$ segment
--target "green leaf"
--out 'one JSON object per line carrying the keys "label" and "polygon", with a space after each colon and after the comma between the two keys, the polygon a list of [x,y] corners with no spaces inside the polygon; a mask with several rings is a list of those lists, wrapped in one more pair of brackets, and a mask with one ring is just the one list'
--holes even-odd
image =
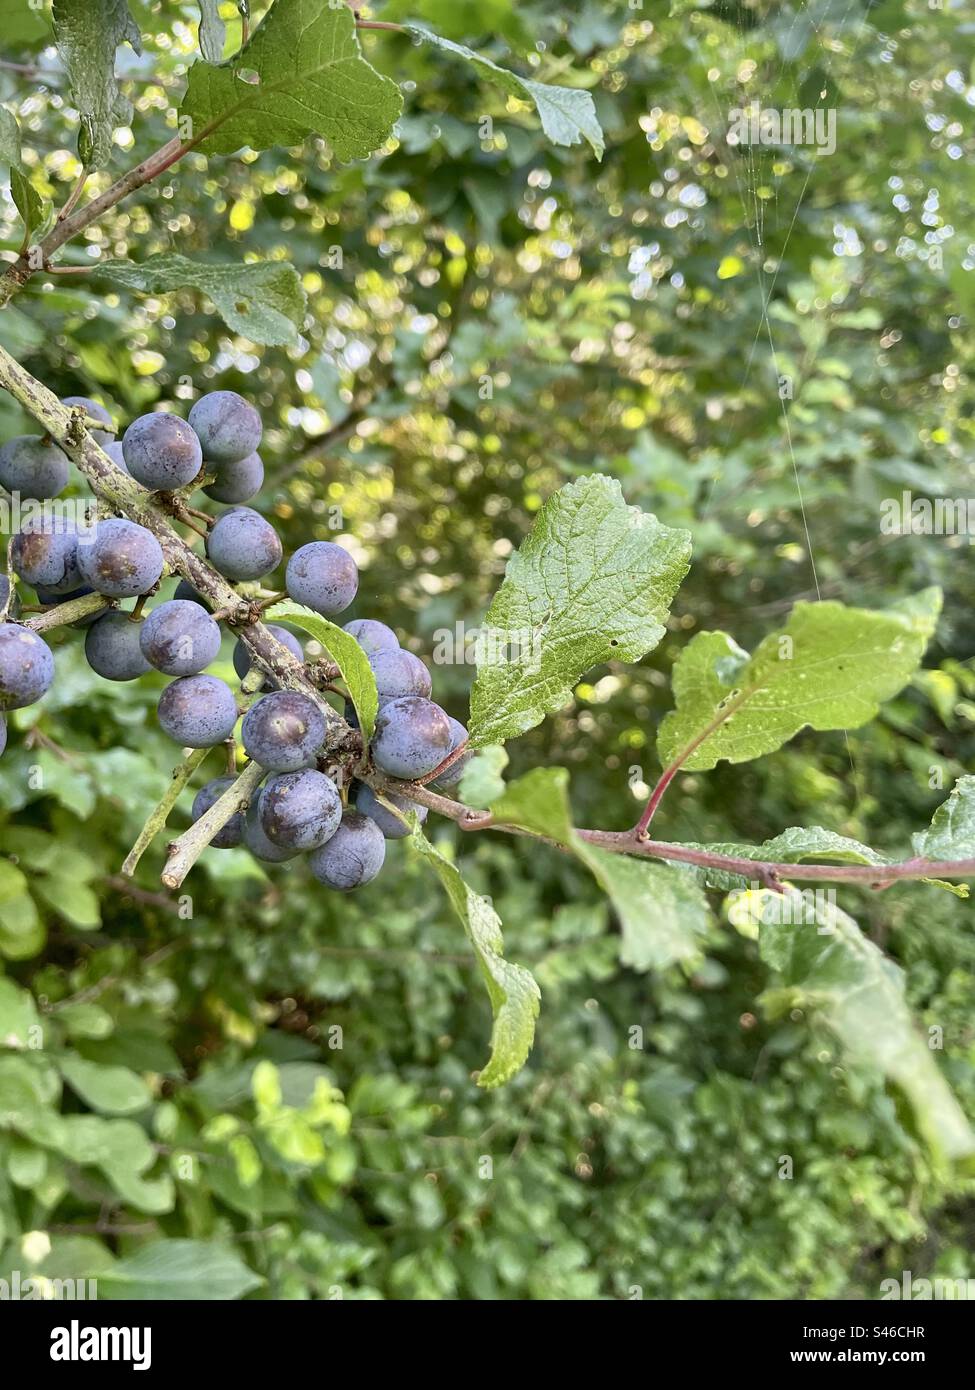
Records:
{"label": "green leaf", "polygon": [[101,923],[101,907],[98,895],[87,885],[79,881],[66,872],[38,877],[35,886],[36,894],[52,909],[80,930],[95,930]]}
{"label": "green leaf", "polygon": [[686,771],[711,769],[722,759],[736,764],[774,751],[806,726],[821,730],[857,728],[876,716],[880,703],[900,691],[917,668],[940,611],[941,591],[932,589],[919,596],[920,606],[910,611],[900,606],[882,612],[851,608],[835,602],[797,603],[784,629],[765,638],[750,658],[725,632],[704,632],[693,638],[674,667],[673,684],[676,707],[661,723],[657,749],[665,766],[679,759]]}
{"label": "green leaf", "polygon": [[20,169],[11,167],[10,174],[10,183],[11,197],[24,224],[27,235],[32,235],[46,220],[49,210],[49,204],[45,201],[34,187],[27,173]]}
{"label": "green leaf", "polygon": [[420,39],[471,62],[480,75],[509,95],[533,103],[537,109],[546,137],[556,145],[569,146],[580,143],[584,136],[600,160],[605,150],[604,137],[597,117],[592,96],[584,90],[547,84],[520,77],[460,44],[439,36],[419,25],[411,24],[405,26],[408,32]]}
{"label": "green leaf", "polygon": [[99,1296],[114,1300],[128,1299],[144,1301],[217,1300],[225,1301],[236,1300],[262,1284],[263,1280],[241,1261],[233,1249],[215,1242],[187,1239],[172,1239],[152,1242],[98,1276]]}
{"label": "green leaf", "polygon": [[223,59],[226,36],[226,28],[219,14],[220,0],[200,0],[199,42],[203,57],[209,63],[220,63]]}
{"label": "green leaf", "polygon": [[42,948],[45,938],[45,931],[32,898],[29,896],[27,879],[20,869],[8,862],[0,860],[0,955],[15,960],[29,959]]}
{"label": "green leaf", "polygon": [[500,919],[489,901],[473,892],[464,881],[458,869],[429,842],[418,825],[411,838],[415,848],[433,865],[472,944],[490,999],[494,1021],[491,1038],[491,1058],[478,1077],[478,1086],[492,1089],[510,1080],[523,1066],[533,1045],[535,1024],[539,1009],[540,993],[536,982],[528,970],[506,961],[503,955],[504,945]]}
{"label": "green leaf", "polygon": [[93,1040],[104,1039],[112,1034],[114,1027],[114,1022],[110,1013],[96,1004],[83,1002],[63,1004],[56,1009],[57,1021],[63,1026],[69,1037]]}
{"label": "green leaf", "polygon": [[79,1056],[71,1054],[59,1059],[59,1065],[63,1077],[80,1098],[93,1109],[104,1114],[120,1116],[135,1114],[145,1109],[151,1102],[151,1093],[143,1080],[129,1069],[121,1066],[109,1066],[91,1062]]}
{"label": "green leaf", "polygon": [[102,261],[97,272],[134,291],[155,294],[191,289],[206,294],[229,327],[257,343],[267,345],[287,345],[296,343],[304,320],[307,300],[298,275],[293,266],[286,262],[271,261],[217,265],[195,261],[177,254],[157,254],[140,263],[117,260]]}
{"label": "green leaf", "polygon": [[494,824],[512,825],[543,835],[571,851],[590,871],[609,898],[619,918],[622,933],[620,960],[635,970],[661,969],[680,961],[692,961],[700,955],[700,943],[711,918],[706,898],[693,877],[663,863],[654,863],[611,853],[583,839],[572,827],[568,796],[568,772],[561,768],[538,768],[509,785],[501,798],[490,806]]}
{"label": "green leaf", "polygon": [[52,1145],[73,1162],[100,1168],[115,1185],[144,1173],[155,1162],[156,1154],[142,1126],[130,1119],[107,1119],[87,1114],[63,1116],[61,1122],[61,1131]]}
{"label": "green leaf", "polygon": [[975,857],[975,776],[967,775],[959,778],[946,801],[936,810],[929,828],[912,836],[913,849],[919,857],[938,860],[957,860]]}
{"label": "green leaf", "polygon": [[35,789],[32,794],[34,799],[52,796],[67,812],[86,820],[93,812],[96,800],[96,792],[91,774],[74,763],[68,764],[48,749],[43,747],[31,752],[31,763],[36,770]]}
{"label": "green leaf", "polygon": [[[239,54],[221,66],[198,62],[191,67],[180,116],[191,121],[201,151],[210,154],[229,154],[245,146],[259,151],[275,145],[295,146],[313,134],[327,137],[337,158],[344,161],[368,157],[387,140],[401,111],[402,99],[396,83],[378,73],[361,55],[352,9],[311,0],[276,0]],[[246,80],[255,73],[258,81]]]}
{"label": "green leaf", "polygon": [[12,169],[22,169],[21,142],[19,125],[15,115],[5,106],[0,105],[0,164],[6,164]]}
{"label": "green leaf", "polygon": [[24,0],[0,0],[0,31],[3,35],[5,47],[9,48],[15,45],[29,44],[50,34],[46,17],[41,10],[30,5]]}
{"label": "green leaf", "polygon": [[27,990],[22,989],[7,977],[0,977],[0,1048],[10,1048],[22,1050],[37,1044],[42,1035],[40,1020],[33,998]]}
{"label": "green leaf", "polygon": [[603,475],[590,475],[560,489],[542,508],[528,537],[508,564],[505,578],[486,615],[486,633],[472,695],[469,728],[473,746],[500,742],[528,731],[569,700],[573,687],[586,671],[609,660],[636,662],[660,642],[669,606],[689,566],[690,538],[687,532],[666,527],[653,516],[625,504],[619,482]]}
{"label": "green leaf", "polygon": [[4,860],[0,860],[0,904],[6,904],[27,892],[27,880],[24,874],[16,865]]}
{"label": "green leaf", "polygon": [[141,35],[130,14],[126,0],[53,0],[53,20],[56,44],[67,73],[71,101],[82,119],[78,145],[80,159],[86,169],[99,169],[108,162],[112,149],[112,133],[117,126],[127,124],[131,116],[131,106],[121,93],[115,79],[116,50],[121,43],[129,43],[136,53],[141,53]]}
{"label": "green leaf", "polygon": [[707,931],[711,916],[706,898],[693,878],[663,863],[650,862],[611,853],[579,839],[576,844],[576,855],[586,863],[612,903],[620,921],[622,936],[620,951],[621,963],[637,971],[660,970],[675,963],[696,961],[701,953],[701,940]]}
{"label": "green leaf", "polygon": [[487,808],[504,793],[505,783],[502,774],[509,760],[506,750],[500,745],[489,745],[481,750],[466,767],[459,785],[459,798],[467,804],[479,808]]}
{"label": "green leaf", "polygon": [[366,743],[371,739],[378,710],[378,694],[374,675],[364,652],[357,642],[341,628],[306,607],[286,600],[267,611],[266,618],[287,622],[304,630],[321,645],[339,668],[343,680],[355,707],[363,737]]}
{"label": "green leaf", "polygon": [[[0,1055],[0,1130],[11,1128],[18,1130],[30,1137],[37,1135],[37,1120],[46,1107],[58,1099],[57,1092],[50,1094],[49,1077],[31,1055]],[[36,1142],[45,1143],[45,1137],[39,1135]]]}
{"label": "green leaf", "polygon": [[826,899],[824,894],[800,894],[794,889],[784,895],[762,890],[746,895],[759,929],[762,958],[782,977],[783,986],[763,997],[768,1011],[776,1016],[796,1008],[814,1011],[841,1042],[853,1061],[877,1069],[903,1091],[912,1106],[919,1129],[934,1152],[954,1160],[975,1154],[975,1136],[936,1063],[931,1050],[915,1030],[905,998],[902,972],[862,933],[855,921]]}

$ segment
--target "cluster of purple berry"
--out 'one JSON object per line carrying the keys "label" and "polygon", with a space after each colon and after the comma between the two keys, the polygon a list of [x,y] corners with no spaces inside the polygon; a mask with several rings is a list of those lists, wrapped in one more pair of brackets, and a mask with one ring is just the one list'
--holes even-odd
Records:
{"label": "cluster of purple berry", "polygon": [[[155,669],[174,678],[158,701],[159,726],[182,748],[201,749],[232,741],[241,714],[236,693],[226,681],[206,672],[222,649],[221,625],[189,582],[182,579],[173,596],[144,612],[145,598],[156,593],[166,571],[163,549],[153,531],[115,515],[81,521],[43,513],[23,525],[11,542],[12,569],[44,608],[95,592],[114,605],[84,620],[86,658],[93,671],[111,681],[131,681]],[[247,756],[269,775],[249,807],[229,820],[212,842],[219,849],[242,844],[264,862],[281,862],[308,851],[313,873],[329,887],[347,891],[375,877],[385,858],[385,841],[409,833],[402,811],[427,812],[404,798],[379,798],[364,781],[351,784],[349,807],[325,770],[326,718],[315,699],[264,678],[259,697],[243,715],[240,737]],[[162,411],[141,416],[114,442],[110,413],[96,401],[74,396],[64,400],[107,428],[91,434],[116,465],[150,492],[181,495],[201,485],[212,500],[230,505],[208,520],[205,551],[211,564],[232,585],[266,580],[283,562],[282,542],[267,519],[246,504],[260,491],[265,473],[258,451],[263,429],[258,411],[234,391],[217,391],[199,398],[185,420]],[[431,700],[431,672],[382,622],[366,618],[345,624],[374,672],[380,706],[369,751],[375,769],[389,777],[411,781],[428,777],[467,742],[467,730]],[[13,579],[0,574],[0,754],[8,739],[4,712],[35,703],[54,680],[54,657],[44,638],[20,621],[20,601]],[[285,568],[284,586],[291,600],[331,620],[352,605],[360,583],[353,556],[335,542],[313,541],[296,551]],[[43,436],[21,436],[0,447],[0,484],[23,499],[48,503],[68,486],[70,464],[63,451]],[[195,798],[193,820],[201,817],[235,781],[230,774],[207,783]],[[233,665],[247,692],[254,690],[249,650],[238,640]],[[452,762],[432,785],[443,791],[458,784],[468,755]],[[302,643],[285,627],[269,628],[300,662],[306,661]],[[356,728],[354,705],[346,700],[345,717]],[[117,607],[125,599],[137,600],[132,612]]]}

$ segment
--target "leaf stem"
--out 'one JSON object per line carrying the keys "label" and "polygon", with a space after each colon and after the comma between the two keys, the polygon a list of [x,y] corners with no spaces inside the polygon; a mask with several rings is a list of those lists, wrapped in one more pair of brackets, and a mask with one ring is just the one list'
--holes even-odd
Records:
{"label": "leaf stem", "polygon": [[91,172],[85,167],[76,181],[67,199],[57,215],[56,223],[61,223],[70,215],[80,198]]}
{"label": "leaf stem", "polygon": [[699,734],[684,748],[676,759],[665,769],[654,788],[645,808],[634,829],[634,834],[639,838],[644,838],[648,828],[667,789],[679,770],[698,747],[735,712],[754,691],[749,689],[739,692]]}

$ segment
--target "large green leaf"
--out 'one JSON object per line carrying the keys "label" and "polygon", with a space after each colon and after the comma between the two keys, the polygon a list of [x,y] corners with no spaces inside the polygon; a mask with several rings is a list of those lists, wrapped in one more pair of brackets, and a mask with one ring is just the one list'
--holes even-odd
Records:
{"label": "large green leaf", "polygon": [[621,930],[620,960],[636,970],[660,969],[680,961],[690,961],[699,956],[701,939],[708,928],[710,913],[705,896],[693,877],[668,865],[614,854],[582,838],[572,827],[568,796],[568,773],[562,768],[538,768],[507,786],[503,796],[489,807],[495,824],[515,826],[544,836],[572,852],[585,864],[609,898],[619,918]]}
{"label": "large green leaf", "polygon": [[850,608],[835,602],[797,603],[784,629],[765,638],[750,658],[725,632],[703,632],[692,640],[676,663],[672,677],[676,708],[661,722],[657,749],[664,766],[680,758],[685,770],[710,770],[722,759],[736,764],[774,751],[806,726],[819,730],[856,728],[874,718],[881,703],[902,689],[917,668],[940,613],[941,593],[931,588],[910,605],[879,611]]}
{"label": "large green leaf", "polygon": [[192,260],[177,254],[157,254],[139,263],[111,259],[100,264],[97,272],[134,291],[155,294],[190,289],[205,293],[229,327],[259,344],[286,345],[297,342],[306,312],[306,297],[297,273],[291,264],[279,261],[215,264]]}
{"label": "large green leaf", "polygon": [[53,0],[53,20],[57,49],[67,71],[71,101],[80,114],[79,157],[86,168],[99,169],[108,162],[112,148],[112,135],[115,127],[127,123],[131,115],[131,105],[122,96],[115,79],[116,50],[121,43],[129,43],[137,53],[141,52],[141,33],[132,18],[126,0]]}
{"label": "large green leaf", "polygon": [[435,869],[458,916],[463,924],[474,950],[490,999],[494,1020],[491,1038],[491,1058],[479,1074],[478,1085],[485,1088],[497,1087],[508,1081],[522,1068],[532,1047],[540,997],[538,986],[529,971],[506,960],[500,919],[489,901],[475,893],[464,881],[458,869],[429,842],[418,825],[412,836],[413,844]]}
{"label": "large green leaf", "polygon": [[363,649],[348,633],[312,610],[289,600],[276,605],[265,614],[268,619],[287,622],[304,630],[322,646],[338,667],[355,707],[364,741],[368,743],[371,739],[378,710],[378,693],[374,674]]}
{"label": "large green leaf", "polygon": [[527,539],[508,563],[505,578],[486,615],[487,638],[471,696],[470,736],[473,746],[502,742],[527,731],[567,702],[574,686],[585,672],[611,659],[636,662],[661,641],[669,606],[689,566],[690,538],[687,532],[663,526],[655,517],[627,505],[617,480],[592,474],[562,488],[543,506]]}
{"label": "large green leaf", "polygon": [[545,134],[555,145],[568,146],[580,143],[584,136],[600,160],[606,147],[597,116],[592,96],[584,90],[547,84],[520,77],[463,45],[437,35],[419,25],[411,24],[405,26],[412,35],[471,62],[481,76],[508,94],[535,105]]}
{"label": "large green leaf", "polygon": [[904,1092],[912,1107],[919,1129],[935,1154],[953,1159],[975,1156],[975,1135],[934,1060],[933,1053],[915,1029],[905,1000],[903,974],[860,930],[856,922],[821,894],[801,894],[791,888],[784,896],[764,889],[747,895],[748,905],[759,927],[762,958],[781,976],[781,983],[763,998],[769,1014],[777,1017],[796,1009],[814,1011],[842,1043],[852,1062],[876,1068]]}
{"label": "large green leaf", "polygon": [[191,67],[180,115],[189,121],[199,149],[211,154],[230,153],[246,146],[259,151],[275,145],[296,146],[313,134],[326,136],[339,160],[363,159],[380,147],[390,135],[403,103],[396,83],[378,73],[362,56],[351,9],[314,0],[276,0],[245,46],[231,61],[216,66],[199,61]]}
{"label": "large green leaf", "polygon": [[231,1301],[260,1286],[263,1280],[243,1262],[231,1247],[208,1241],[185,1239],[153,1241],[98,1276],[99,1296],[114,1300],[129,1299],[143,1301],[212,1300]]}

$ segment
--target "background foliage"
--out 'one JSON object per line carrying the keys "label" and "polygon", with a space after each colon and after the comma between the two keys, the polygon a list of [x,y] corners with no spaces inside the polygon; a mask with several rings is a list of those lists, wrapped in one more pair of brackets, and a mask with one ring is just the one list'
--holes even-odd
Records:
{"label": "background foliage", "polygon": [[[214,279],[173,293],[150,277],[37,279],[0,316],[0,341],[57,392],[98,394],[126,418],[197,388],[234,387],[263,410],[269,483],[260,501],[291,549],[329,529],[329,507],[340,507],[364,577],[355,615],[382,618],[429,658],[438,628],[478,623],[541,502],[566,481],[594,470],[619,477],[628,500],[693,533],[694,559],[666,639],[643,664],[594,670],[561,713],[510,746],[514,774],[547,763],[569,768],[577,821],[617,829],[631,824],[658,772],[653,748],[675,658],[696,629],[722,626],[750,650],[800,596],[881,605],[938,582],[948,598],[926,670],[865,729],[802,736],[765,761],[677,778],[654,826],[668,839],[761,841],[788,825],[816,824],[899,852],[971,763],[975,710],[971,568],[965,539],[881,536],[880,500],[902,492],[963,497],[972,490],[973,169],[971,34],[961,3],[641,6],[537,0],[389,0],[376,15],[417,21],[522,73],[591,90],[606,137],[606,155],[548,144],[533,113],[436,49],[390,33],[364,35],[366,53],[406,94],[397,139],[369,163],[336,164],[323,142],[216,161],[192,154],[68,248],[66,264],[179,255],[196,262],[291,261],[308,298],[301,338],[260,347],[216,316]],[[933,1166],[892,1094],[800,1014],[766,1022],[759,1000],[770,979],[753,940],[723,919],[695,972],[640,973],[620,967],[615,926],[593,882],[570,860],[499,836],[469,837],[459,846],[468,879],[499,908],[512,958],[532,966],[545,1000],[530,1065],[497,1094],[473,1086],[490,1021],[461,932],[424,865],[399,846],[380,880],[350,899],[333,898],[288,864],[267,876],[240,851],[205,857],[182,907],[157,891],[158,847],[134,889],[115,876],[174,759],[153,718],[154,685],[105,688],[69,636],[58,645],[59,680],[40,706],[19,712],[0,770],[0,1016],[9,1035],[40,1026],[44,1048],[0,1051],[0,1265],[49,1275],[98,1275],[101,1295],[315,1298],[875,1297],[886,1274],[969,1274],[972,1181]],[[943,1069],[970,1116],[975,1114],[971,907],[957,897],[906,884],[877,895],[843,888],[838,900],[905,970],[918,1023],[944,1029]],[[21,121],[29,186],[61,203],[77,174],[77,117],[65,100],[45,14],[8,2],[0,96]],[[116,134],[111,169],[126,169],[167,139],[197,45],[196,6],[135,2],[144,53],[118,52],[134,115]],[[726,146],[727,112],[750,101],[837,109],[837,152]],[[463,719],[471,671],[437,666],[437,698]],[[30,427],[4,396],[0,424],[5,436]],[[21,244],[11,205],[4,246]]]}

